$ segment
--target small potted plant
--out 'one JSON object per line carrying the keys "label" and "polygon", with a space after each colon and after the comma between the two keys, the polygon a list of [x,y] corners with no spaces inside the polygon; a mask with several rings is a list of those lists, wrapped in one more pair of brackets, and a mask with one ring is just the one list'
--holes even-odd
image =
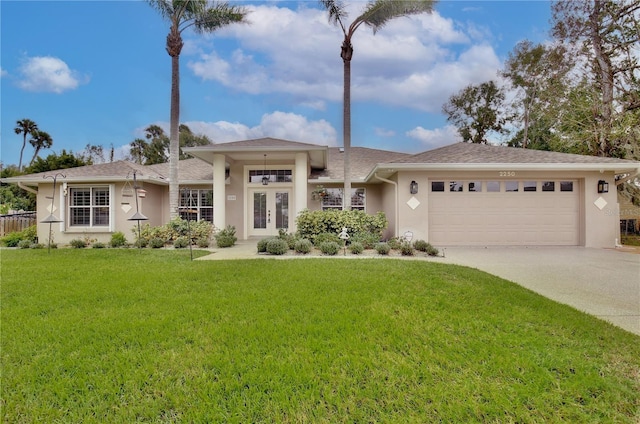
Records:
{"label": "small potted plant", "polygon": [[312,192],[312,198],[315,200],[322,200],[326,195],[327,197],[327,190],[322,185],[318,185],[316,189]]}

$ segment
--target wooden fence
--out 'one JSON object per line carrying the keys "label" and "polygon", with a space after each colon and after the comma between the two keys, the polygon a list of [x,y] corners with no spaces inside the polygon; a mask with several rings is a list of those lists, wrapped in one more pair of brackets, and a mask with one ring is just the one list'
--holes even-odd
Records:
{"label": "wooden fence", "polygon": [[36,212],[25,212],[21,213],[6,215],[0,215],[0,237],[4,236],[9,233],[21,231],[37,223],[36,216]]}

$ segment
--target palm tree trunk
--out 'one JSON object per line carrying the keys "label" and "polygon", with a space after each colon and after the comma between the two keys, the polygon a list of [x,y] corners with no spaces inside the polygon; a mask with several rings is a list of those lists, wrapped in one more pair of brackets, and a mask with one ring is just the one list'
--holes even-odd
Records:
{"label": "palm tree trunk", "polygon": [[19,161],[18,169],[21,173],[22,169],[23,154],[26,144],[26,140],[27,134],[26,130],[25,130],[23,138],[23,143],[22,147],[20,151],[20,154]]}
{"label": "palm tree trunk", "polygon": [[171,94],[170,117],[170,134],[169,157],[169,205],[170,211],[169,215],[171,220],[178,217],[179,197],[179,183],[178,179],[179,159],[179,130],[180,96],[180,90],[179,83],[180,79],[179,70],[179,55],[171,55],[172,65],[172,79]]}
{"label": "palm tree trunk", "polygon": [[351,79],[351,60],[353,52],[353,48],[349,40],[347,39],[343,42],[341,56],[343,60],[344,67],[343,72],[343,132],[344,164],[344,182],[343,205],[343,210],[351,210],[351,186],[350,163],[351,131],[350,85]]}

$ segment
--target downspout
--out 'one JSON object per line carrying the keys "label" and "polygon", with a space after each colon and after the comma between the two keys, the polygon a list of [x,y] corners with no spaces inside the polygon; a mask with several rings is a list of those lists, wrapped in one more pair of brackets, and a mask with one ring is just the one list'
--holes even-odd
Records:
{"label": "downspout", "polygon": [[399,215],[398,192],[398,183],[394,181],[383,178],[377,175],[377,173],[374,173],[374,177],[379,180],[390,184],[394,185],[395,191],[395,224],[394,235],[398,237],[399,227]]}
{"label": "downspout", "polygon": [[25,185],[21,182],[18,182],[17,184],[19,188],[36,195],[38,194],[38,191],[32,188]]}

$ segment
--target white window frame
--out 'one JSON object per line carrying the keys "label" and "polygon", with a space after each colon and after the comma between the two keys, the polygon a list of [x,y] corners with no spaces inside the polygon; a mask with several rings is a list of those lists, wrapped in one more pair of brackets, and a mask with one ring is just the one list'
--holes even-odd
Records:
{"label": "white window frame", "polygon": [[[209,222],[213,223],[213,212],[214,208],[213,203],[213,189],[197,189],[193,188],[195,189],[190,189],[190,193],[195,201],[195,205],[190,205],[182,206],[182,195],[183,191],[180,191],[181,195],[180,195],[178,211],[180,216],[182,217],[182,213],[190,209],[195,209],[197,216],[196,221],[203,220],[202,215],[202,210],[211,210],[211,220],[205,219],[208,223]],[[207,205],[203,206],[201,203],[201,196],[202,192],[211,192],[211,205]]]}
{"label": "white window frame", "polygon": [[[83,185],[68,185],[66,192],[65,212],[66,218],[66,229],[70,232],[75,232],[91,230],[93,232],[114,232],[114,218],[115,208],[114,184],[85,184]],[[90,189],[90,205],[86,206],[77,206],[80,207],[90,207],[89,225],[76,225],[72,224],[72,209],[77,207],[72,204],[73,198],[72,194],[74,190],[82,190],[85,189]],[[109,203],[107,207],[108,211],[108,223],[105,225],[94,225],[94,209],[103,206],[94,205],[94,189],[108,189],[108,199]]]}
{"label": "white window frame", "polygon": [[[343,210],[344,198],[343,192],[344,188],[326,188],[328,195],[323,197],[321,206],[322,210],[333,210],[331,209]],[[351,187],[352,193],[350,197],[351,201],[360,189],[363,193],[363,198],[364,200],[362,205],[355,205],[351,204],[351,210],[361,210],[366,212],[366,188],[362,187]],[[340,203],[325,204],[325,202],[338,198],[340,199]],[[339,196],[332,195],[331,192],[335,193],[339,193]]]}

